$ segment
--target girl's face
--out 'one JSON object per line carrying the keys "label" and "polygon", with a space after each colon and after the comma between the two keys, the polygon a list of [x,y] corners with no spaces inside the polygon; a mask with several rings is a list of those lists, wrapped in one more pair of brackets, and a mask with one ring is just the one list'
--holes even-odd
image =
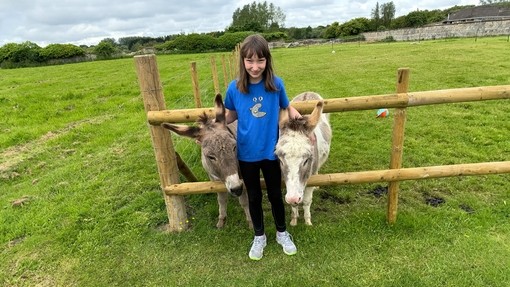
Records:
{"label": "girl's face", "polygon": [[257,83],[261,81],[263,77],[263,73],[266,67],[266,58],[259,58],[255,52],[250,58],[244,58],[244,66],[250,78],[250,83]]}

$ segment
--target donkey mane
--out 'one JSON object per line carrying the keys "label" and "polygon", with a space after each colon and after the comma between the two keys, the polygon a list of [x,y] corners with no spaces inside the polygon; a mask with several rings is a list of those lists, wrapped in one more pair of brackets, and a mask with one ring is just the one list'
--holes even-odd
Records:
{"label": "donkey mane", "polygon": [[209,117],[205,112],[201,115],[200,114],[196,122],[201,125],[203,126],[207,126],[213,124],[214,122],[214,118]]}
{"label": "donkey mane", "polygon": [[289,118],[288,122],[285,123],[282,128],[284,130],[290,130],[306,134],[310,129],[309,123],[308,123],[307,119],[308,115],[300,118]]}

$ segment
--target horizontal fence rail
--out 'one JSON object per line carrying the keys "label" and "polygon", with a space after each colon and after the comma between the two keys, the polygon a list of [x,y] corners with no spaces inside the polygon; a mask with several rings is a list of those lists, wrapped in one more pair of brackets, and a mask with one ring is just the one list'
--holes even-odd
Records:
{"label": "horizontal fence rail", "polygon": [[[442,90],[400,93],[381,95],[326,99],[324,101],[323,113],[335,112],[365,110],[383,108],[399,108],[439,104],[505,99],[510,99],[510,85],[495,86],[449,89]],[[175,123],[193,122],[197,120],[200,115],[206,114],[214,117],[214,107],[208,108],[180,109],[171,110],[149,111],[147,114],[148,122],[152,125],[158,125],[164,122]],[[303,102],[292,103],[292,106],[302,113],[311,113],[317,101],[305,101]]]}
{"label": "horizontal fence rail", "polygon": [[[510,173],[510,161],[504,161],[502,162],[490,162],[450,165],[407,168],[369,171],[338,173],[312,175],[308,181],[306,186],[323,186],[334,185],[385,182],[439,178],[461,176],[484,175]],[[208,182],[192,182],[168,185],[164,189],[165,193],[169,195],[176,195],[197,194],[219,192],[226,192],[225,186],[222,182],[216,181]],[[261,180],[262,187],[265,187],[264,181]]]}

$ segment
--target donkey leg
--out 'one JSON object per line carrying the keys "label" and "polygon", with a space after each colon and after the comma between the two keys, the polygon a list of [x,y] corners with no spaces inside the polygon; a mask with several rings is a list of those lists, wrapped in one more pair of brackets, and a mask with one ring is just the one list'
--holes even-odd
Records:
{"label": "donkey leg", "polygon": [[291,219],[290,224],[291,226],[295,226],[297,225],[297,221],[299,217],[299,209],[298,205],[292,205],[291,208]]}
{"label": "donkey leg", "polygon": [[243,190],[243,191],[240,197],[239,198],[239,202],[244,211],[246,218],[246,222],[247,220],[250,229],[253,229],[253,225],[251,217],[249,210],[248,202],[248,198],[246,190]]}
{"label": "donkey leg", "polygon": [[315,188],[316,187],[307,187],[304,192],[303,205],[304,214],[305,224],[308,225],[312,225],[311,218],[310,206],[311,206],[313,196],[313,192]]}
{"label": "donkey leg", "polygon": [[219,207],[219,212],[218,221],[216,225],[217,228],[221,228],[224,226],[227,215],[227,209],[228,193],[224,192],[221,192],[217,193],[217,199]]}

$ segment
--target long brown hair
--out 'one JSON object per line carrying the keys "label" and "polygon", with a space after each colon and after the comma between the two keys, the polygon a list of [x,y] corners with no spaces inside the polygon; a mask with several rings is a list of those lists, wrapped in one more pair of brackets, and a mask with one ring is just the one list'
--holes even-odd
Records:
{"label": "long brown hair", "polygon": [[249,76],[244,65],[244,59],[252,57],[255,53],[259,58],[266,58],[266,67],[263,73],[263,79],[266,91],[276,91],[277,89],[274,82],[274,77],[275,77],[272,64],[272,59],[268,43],[263,36],[258,34],[254,34],[245,38],[241,45],[239,57],[239,78],[237,82],[237,86],[238,90],[245,94],[249,92],[248,86],[249,82]]}

